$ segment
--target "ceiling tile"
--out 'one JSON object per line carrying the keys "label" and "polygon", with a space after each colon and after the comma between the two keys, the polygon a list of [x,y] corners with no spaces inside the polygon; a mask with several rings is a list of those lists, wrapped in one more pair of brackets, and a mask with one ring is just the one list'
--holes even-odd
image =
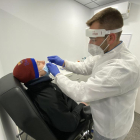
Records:
{"label": "ceiling tile", "polygon": [[100,5],[104,5],[112,2],[119,1],[117,0],[93,0],[91,1],[96,1],[94,2]]}
{"label": "ceiling tile", "polygon": [[120,0],[90,0],[95,2],[98,1],[110,1],[111,2],[118,1]]}
{"label": "ceiling tile", "polygon": [[99,6],[99,5],[93,2],[90,3],[86,5],[85,6],[89,8],[95,8]]}
{"label": "ceiling tile", "polygon": [[75,0],[78,2],[84,5],[89,3],[93,1],[89,0]]}

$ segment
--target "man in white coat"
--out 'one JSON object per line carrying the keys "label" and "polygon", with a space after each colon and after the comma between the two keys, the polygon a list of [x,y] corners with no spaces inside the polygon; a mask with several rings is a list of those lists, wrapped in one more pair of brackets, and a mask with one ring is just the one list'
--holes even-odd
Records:
{"label": "man in white coat", "polygon": [[[94,123],[94,140],[123,140],[126,136],[131,128],[134,120],[134,115],[135,101],[138,90],[140,83],[140,67],[138,62],[135,56],[126,48],[124,43],[120,40],[120,36],[122,32],[123,22],[122,16],[118,10],[111,8],[107,8],[94,15],[87,23],[90,28],[86,30],[86,34],[90,39],[88,50],[91,55],[83,62],[72,62],[64,60],[57,56],[49,56],[48,59],[51,63],[48,63],[47,65],[50,71],[55,77],[55,82],[64,93],[68,96],[74,100],[78,102],[90,102],[91,111]],[[62,74],[59,71],[56,65],[52,64],[53,63],[62,66],[67,70],[78,74],[87,75],[91,75],[87,82],[82,82],[72,81]]]}

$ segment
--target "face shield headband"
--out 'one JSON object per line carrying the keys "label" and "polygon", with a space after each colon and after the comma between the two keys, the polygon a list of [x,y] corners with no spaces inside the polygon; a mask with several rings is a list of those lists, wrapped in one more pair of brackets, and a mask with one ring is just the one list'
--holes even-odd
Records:
{"label": "face shield headband", "polygon": [[120,29],[111,30],[99,29],[86,29],[86,36],[89,37],[94,37],[92,38],[101,37],[105,37],[105,35],[113,33],[117,33],[122,31],[122,28],[118,28]]}

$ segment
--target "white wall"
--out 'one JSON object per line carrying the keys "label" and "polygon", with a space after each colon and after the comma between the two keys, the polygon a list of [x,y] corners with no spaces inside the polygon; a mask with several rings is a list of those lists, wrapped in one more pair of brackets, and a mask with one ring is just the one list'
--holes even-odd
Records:
{"label": "white wall", "polygon": [[3,68],[0,60],[0,78],[4,76],[4,73]]}
{"label": "white wall", "polygon": [[[7,140],[6,137],[3,127],[2,120],[3,110],[0,105],[0,140]],[[0,60],[0,78],[4,76],[3,68]]]}
{"label": "white wall", "polygon": [[19,132],[17,127],[10,117],[2,107],[0,105],[0,140],[17,140],[16,136]]}
{"label": "white wall", "polygon": [[[22,59],[29,57],[35,58],[39,60],[46,60],[47,56],[52,55],[58,55],[64,59],[72,60],[74,61],[81,60],[82,57],[86,56],[86,41],[85,34],[86,22],[90,16],[90,9],[89,9],[74,1],[68,0],[7,0],[0,0],[0,78],[5,75],[13,71],[14,66]],[[15,140],[15,134],[17,134],[16,127],[12,120],[9,117],[1,108],[0,111],[0,140],[8,140],[10,139]]]}
{"label": "white wall", "polygon": [[1,115],[3,110],[2,109],[0,105],[0,140],[7,140],[4,129],[3,128],[2,120]]}
{"label": "white wall", "polygon": [[[140,63],[140,41],[139,43],[140,31],[139,27],[140,25],[140,1],[138,0],[130,0],[128,1],[132,2],[132,6],[130,12],[130,16],[129,18],[124,20],[123,34],[124,33],[132,33],[132,36],[130,44],[129,49],[137,58]],[[135,111],[140,114],[140,87],[139,90],[136,100],[136,104]],[[113,5],[111,4],[109,4],[104,6],[91,10],[91,14],[90,16],[91,18],[94,14],[94,10],[96,10],[100,8],[104,8],[102,7]],[[128,0],[121,0],[121,2],[126,1]],[[120,2],[114,2],[113,4],[119,3]]]}
{"label": "white wall", "polygon": [[1,33],[0,36],[1,39],[0,44],[1,51],[0,52],[0,59],[3,67],[4,75],[12,71],[17,62],[24,58],[31,57],[41,60],[46,60],[47,56],[52,55],[58,55],[64,59],[72,60],[75,61],[79,60],[86,55],[85,51],[86,42],[85,35],[86,22],[89,18],[90,14],[90,9],[89,9],[74,1],[68,0],[11,0],[0,0],[0,15],[1,23],[0,29]]}

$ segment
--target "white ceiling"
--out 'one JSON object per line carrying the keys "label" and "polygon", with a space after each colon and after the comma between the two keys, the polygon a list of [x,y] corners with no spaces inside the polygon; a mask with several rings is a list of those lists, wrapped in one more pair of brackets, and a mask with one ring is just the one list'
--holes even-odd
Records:
{"label": "white ceiling", "polygon": [[91,9],[94,8],[107,4],[118,1],[120,0],[73,0]]}

